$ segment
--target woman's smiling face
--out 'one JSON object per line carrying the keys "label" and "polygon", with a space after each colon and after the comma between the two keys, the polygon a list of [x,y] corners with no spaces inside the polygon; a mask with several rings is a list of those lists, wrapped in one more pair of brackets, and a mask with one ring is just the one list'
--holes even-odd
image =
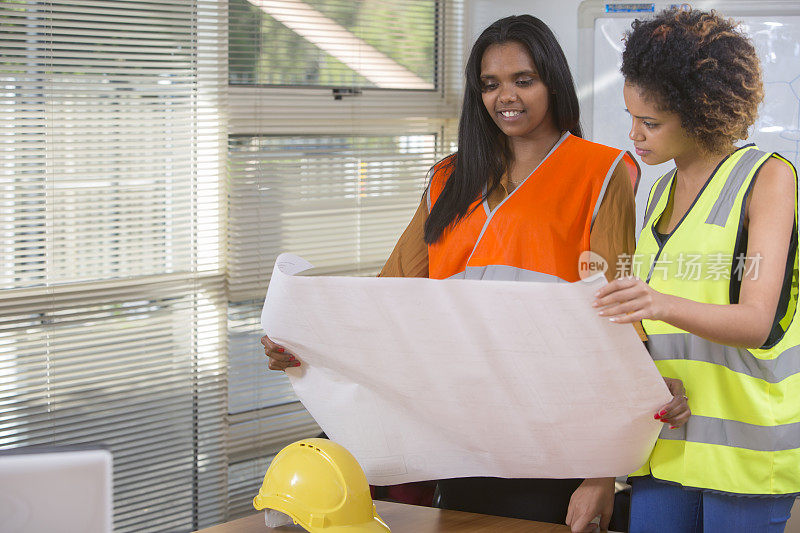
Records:
{"label": "woman's smiling face", "polygon": [[489,45],[482,56],[480,79],[483,103],[490,116],[503,133],[510,137],[525,137],[540,134],[549,134],[556,128],[550,108],[550,91],[540,78],[532,59],[524,47],[518,42],[511,41],[506,43]]}

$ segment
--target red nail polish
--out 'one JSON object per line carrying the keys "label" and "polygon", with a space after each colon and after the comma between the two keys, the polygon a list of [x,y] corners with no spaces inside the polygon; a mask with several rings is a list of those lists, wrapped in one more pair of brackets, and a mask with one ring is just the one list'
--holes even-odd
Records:
{"label": "red nail polish", "polygon": [[674,426],[670,426],[670,429],[675,429],[678,427]]}
{"label": "red nail polish", "polygon": [[663,410],[659,412],[659,415],[663,417],[665,415],[667,411],[665,410]]}
{"label": "red nail polish", "polygon": [[659,418],[660,420],[660,415],[661,414],[657,413],[654,415],[654,419],[658,420]]}
{"label": "red nail polish", "polygon": [[298,361],[296,362],[291,366],[297,367],[298,365],[299,367],[301,363]]}
{"label": "red nail polish", "polygon": [[280,347],[276,348],[276,350],[278,353],[283,353],[285,351],[284,348]]}

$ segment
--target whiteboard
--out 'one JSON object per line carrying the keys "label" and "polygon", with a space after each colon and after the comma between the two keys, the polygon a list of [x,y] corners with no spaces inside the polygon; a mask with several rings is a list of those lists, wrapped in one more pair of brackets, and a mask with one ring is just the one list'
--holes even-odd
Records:
{"label": "whiteboard", "polygon": [[[743,23],[742,28],[753,41],[762,64],[765,98],[748,139],[737,144],[756,143],[761,149],[780,153],[797,167],[800,159],[800,6],[763,2],[758,7],[761,12],[774,12],[768,15],[738,15],[734,5],[722,6],[721,13]],[[597,12],[591,15],[591,41],[583,37],[582,43],[590,44],[591,63],[582,65],[583,76],[590,70],[593,76],[587,93],[582,95],[582,110],[588,137],[600,143],[633,151],[633,145],[628,137],[630,122],[622,95],[623,79],[619,71],[623,46],[622,38],[635,18],[652,17],[652,13],[632,14],[609,14]],[[637,158],[642,168],[642,178],[637,195],[637,237],[640,230],[649,190],[656,179],[673,167],[672,162],[654,166],[645,165]],[[659,10],[659,4],[655,4],[655,11]]]}

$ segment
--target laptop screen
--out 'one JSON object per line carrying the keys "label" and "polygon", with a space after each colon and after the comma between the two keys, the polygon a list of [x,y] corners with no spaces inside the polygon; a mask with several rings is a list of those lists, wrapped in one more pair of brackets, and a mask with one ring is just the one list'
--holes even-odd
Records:
{"label": "laptop screen", "polygon": [[112,501],[112,457],[109,451],[101,449],[53,449],[35,448],[0,451],[0,533],[80,532],[85,533],[110,533],[112,529],[113,506]]}

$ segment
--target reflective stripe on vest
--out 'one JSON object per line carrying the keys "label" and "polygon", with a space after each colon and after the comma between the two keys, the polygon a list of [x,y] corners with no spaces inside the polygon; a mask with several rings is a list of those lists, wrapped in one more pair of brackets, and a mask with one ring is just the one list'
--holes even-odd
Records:
{"label": "reflective stripe on vest", "polygon": [[800,346],[792,346],[780,353],[776,354],[774,358],[766,359],[757,357],[747,349],[719,344],[688,333],[668,333],[666,334],[650,334],[648,340],[654,360],[667,360],[682,359],[702,362],[724,366],[734,372],[763,380],[769,383],[778,383],[800,373]]}
{"label": "reflective stripe on vest", "polygon": [[505,265],[489,265],[484,267],[473,267],[469,266],[463,271],[448,277],[448,279],[494,280],[499,281],[557,282],[566,282],[562,279],[548,274]]}
{"label": "reflective stripe on vest", "polygon": [[[579,281],[578,264],[580,253],[589,249],[590,231],[604,193],[615,168],[626,153],[565,133],[533,172],[493,209],[489,209],[487,202],[477,198],[467,213],[456,225],[445,230],[437,242],[429,246],[429,277],[436,279],[451,278],[550,281]],[[450,175],[451,167],[446,161],[436,166],[427,192],[429,205],[434,206]]]}
{"label": "reflective stripe on vest", "polygon": [[735,421],[697,415],[692,414],[693,423],[676,429],[670,429],[666,425],[659,436],[660,439],[675,440],[684,440],[689,442],[702,443],[733,447],[751,450],[770,452],[792,450],[797,448],[800,437],[800,422],[770,426],[761,426]]}
{"label": "reflective stripe on vest", "polygon": [[[651,473],[654,477],[688,486],[742,494],[790,494],[800,492],[800,319],[792,320],[796,305],[797,291],[793,289],[788,307],[792,314],[780,323],[786,328],[779,341],[769,349],[746,349],[717,344],[662,322],[645,320],[643,326],[648,335],[648,349],[663,376],[684,380],[692,415],[686,425],[677,430],[663,429],[647,465],[633,475]],[[721,162],[692,205],[662,245],[655,238],[655,226],[668,204],[675,171],[667,173],[655,183],[651,191],[634,262],[649,285],[660,292],[710,304],[729,304],[731,278],[737,274],[734,253],[743,231],[746,199],[758,170],[771,156],[783,160],[796,172],[789,162],[777,155],[761,151],[752,145],[737,150]],[[689,275],[688,256],[696,258],[694,269],[698,275]],[[795,254],[793,279],[796,284],[799,257]],[[797,218],[797,201],[795,197],[795,222]]]}

